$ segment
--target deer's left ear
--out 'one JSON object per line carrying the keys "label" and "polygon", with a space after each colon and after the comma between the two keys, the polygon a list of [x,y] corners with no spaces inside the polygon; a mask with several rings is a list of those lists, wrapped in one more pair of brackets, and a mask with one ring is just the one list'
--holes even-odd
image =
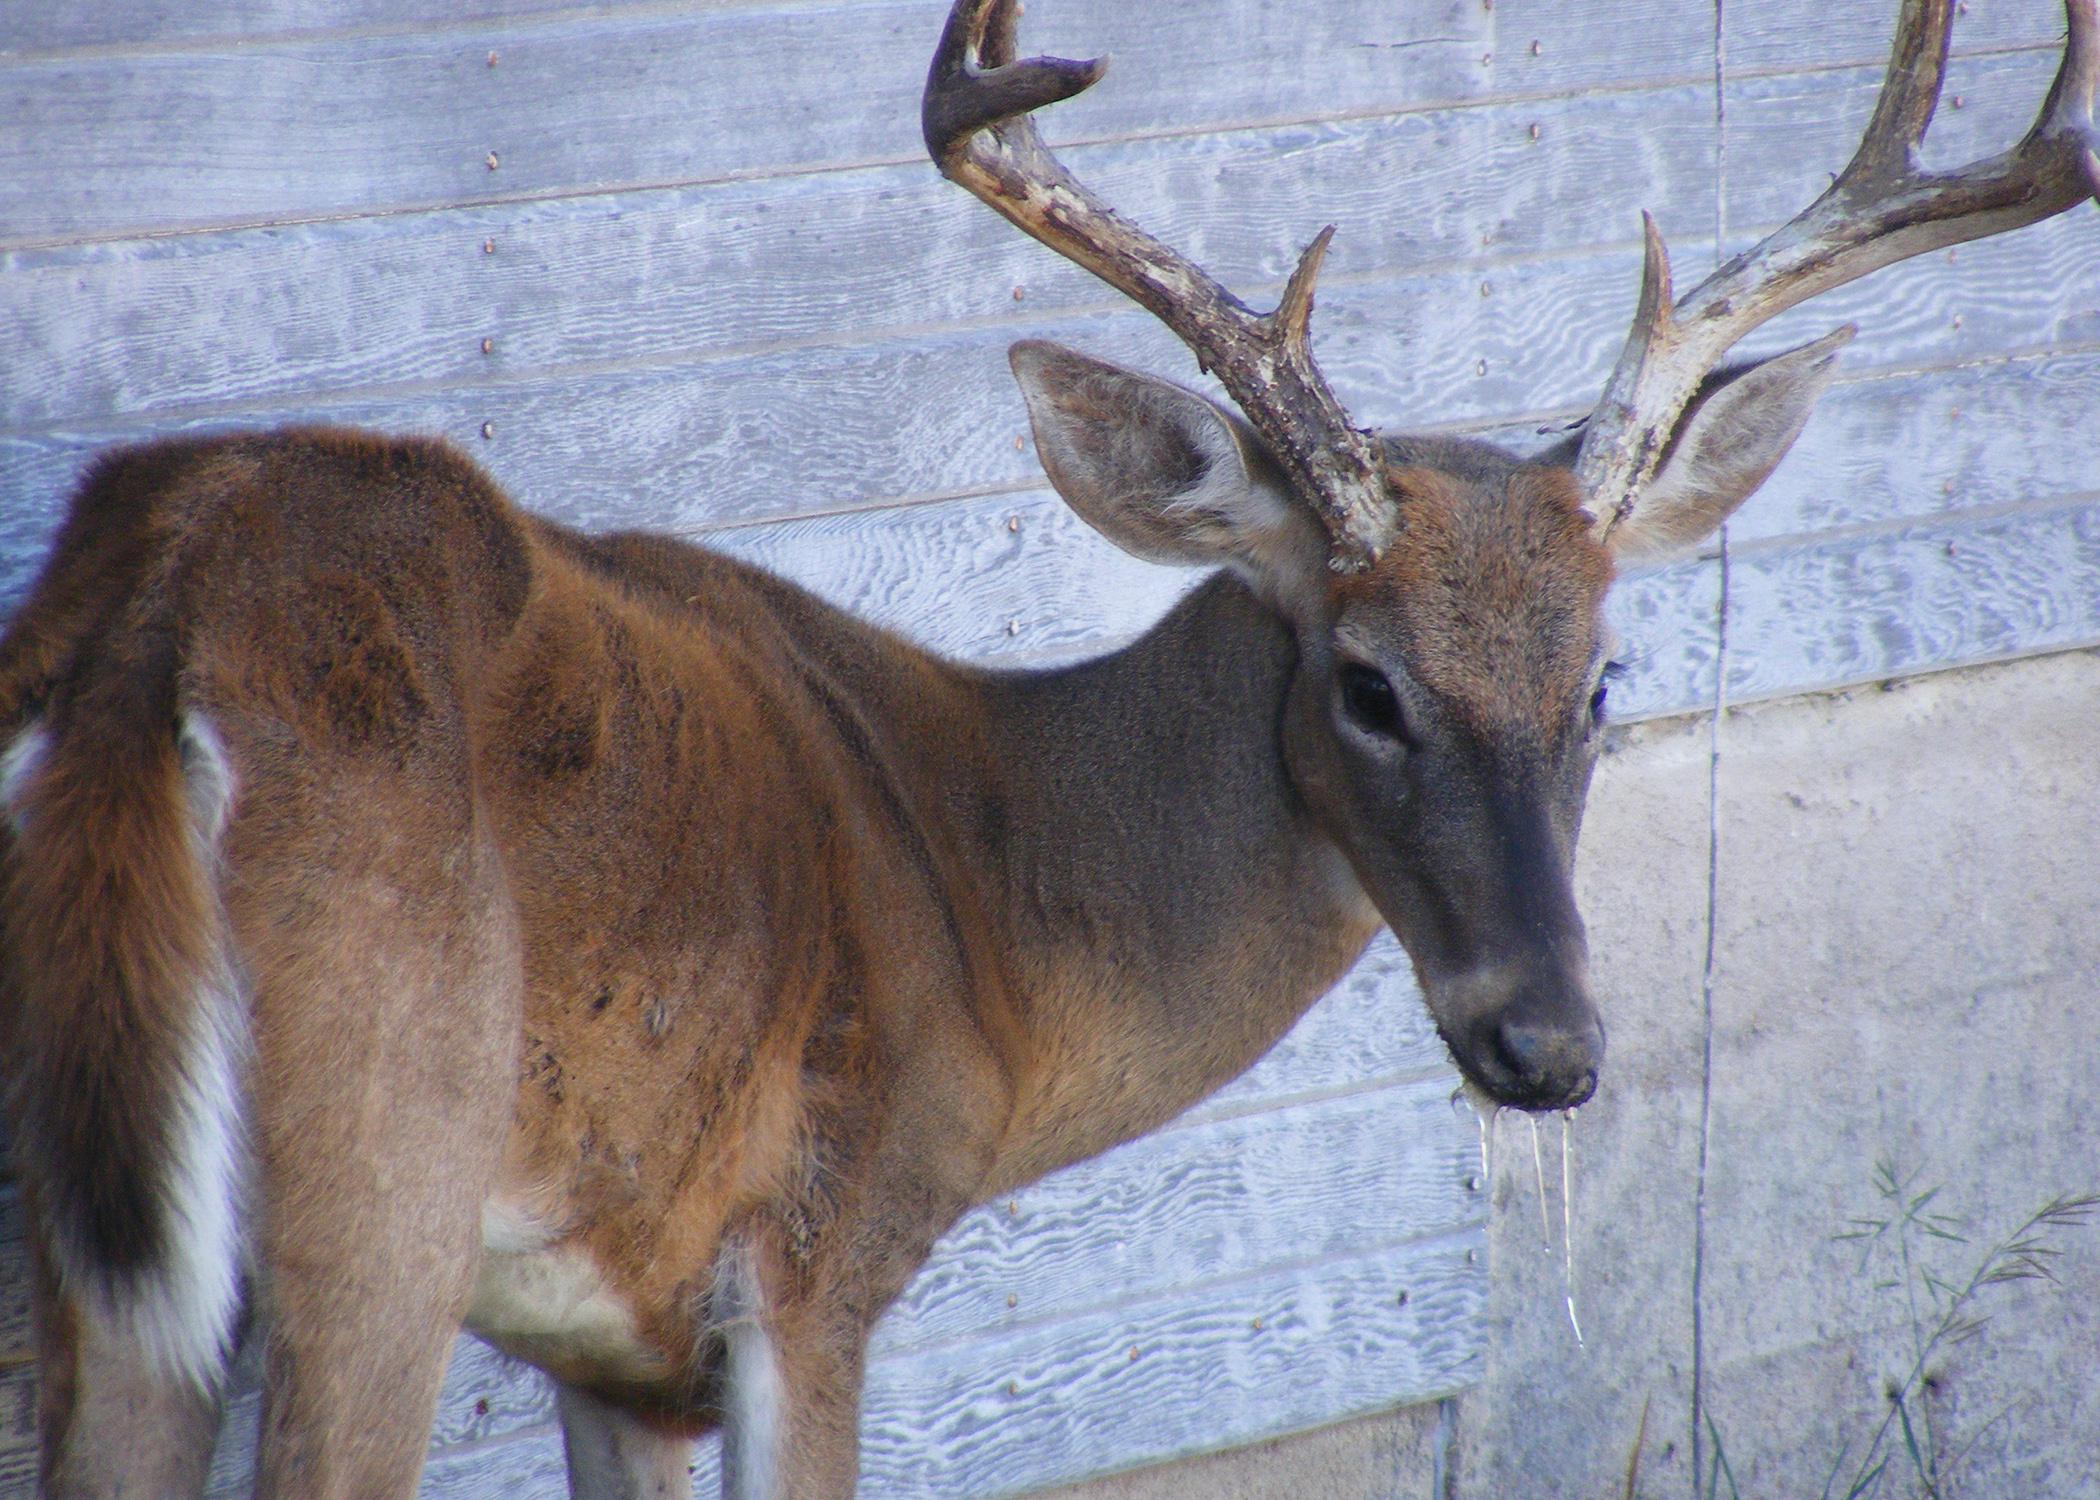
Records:
{"label": "deer's left ear", "polygon": [[1683,417],[1668,453],[1625,519],[1609,529],[1605,542],[1621,561],[1644,560],[1686,550],[1707,539],[1762,484],[1795,441],[1835,373],[1836,353],[1857,331],[1849,325],[1813,342],[1750,367],[1713,376]]}

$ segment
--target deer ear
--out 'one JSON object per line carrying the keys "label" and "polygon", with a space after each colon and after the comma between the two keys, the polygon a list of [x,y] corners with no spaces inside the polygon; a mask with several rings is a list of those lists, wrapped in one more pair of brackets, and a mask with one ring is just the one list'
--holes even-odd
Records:
{"label": "deer ear", "polygon": [[1608,544],[1621,561],[1652,558],[1682,551],[1707,539],[1763,483],[1801,433],[1818,399],[1833,377],[1837,352],[1857,331],[1848,325],[1818,340],[1754,365],[1711,376],[1680,422],[1677,433],[1656,474],[1643,489],[1630,515],[1608,533]]}
{"label": "deer ear", "polygon": [[1316,520],[1296,502],[1255,435],[1242,421],[1205,398],[1167,381],[1106,363],[1045,341],[1026,341],[1012,346],[1009,359],[1028,407],[1039,459],[1057,491],[1087,523],[1125,550],[1151,561],[1189,565],[1233,564],[1272,590],[1320,566],[1326,543]]}

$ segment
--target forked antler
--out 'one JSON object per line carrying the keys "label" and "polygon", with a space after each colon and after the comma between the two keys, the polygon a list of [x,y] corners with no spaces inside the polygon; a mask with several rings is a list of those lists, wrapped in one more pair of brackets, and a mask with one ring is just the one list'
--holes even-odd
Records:
{"label": "forked antler", "polygon": [[[1916,158],[1941,90],[1956,0],[1903,0],[1889,69],[1872,119],[1850,164],[1809,208],[1673,302],[1667,253],[1653,218],[1646,216],[1643,285],[1634,324],[1602,397],[1587,420],[1574,469],[1607,533],[1629,514],[1690,401],[1730,348],[1768,318],[1901,258],[2033,224],[2100,193],[2100,134],[2094,123],[2095,86],[2100,83],[2100,0],[2066,0],[2069,33],[2063,63],[2034,128],[2012,150],[1949,172],[1926,172]],[[1333,539],[1335,567],[1357,568],[1380,554],[1398,522],[1378,471],[1372,438],[1352,424],[1313,361],[1308,332],[1315,280],[1334,229],[1324,229],[1305,250],[1274,313],[1256,314],[1196,264],[1115,212],[1072,177],[1040,141],[1028,113],[1083,91],[1103,74],[1103,60],[1014,59],[1017,0],[956,0],[930,68],[923,104],[925,143],[941,171],[1026,232],[1091,271],[1162,319],[1221,380],[1299,491],[1318,507]]]}
{"label": "forked antler", "polygon": [[1643,283],[1633,328],[1601,400],[1588,418],[1575,469],[1607,532],[1633,510],[1685,407],[1731,346],[1777,313],[1897,260],[2035,223],[2100,195],[2100,136],[2094,125],[2095,82],[2100,82],[2100,0],[2066,0],[2068,39],[2062,65],[2031,132],[2009,151],[1948,173],[1920,169],[1916,156],[1940,96],[1956,0],[1903,0],[1889,68],[1872,117],[1853,160],[1811,207],[1672,302],[1667,252],[1653,219],[1646,216]]}
{"label": "forked antler", "polygon": [[1195,263],[1115,212],[1070,175],[1041,142],[1028,112],[1079,93],[1101,77],[1106,60],[1014,59],[1017,0],[956,0],[937,48],[925,90],[922,119],[927,148],[945,176],[973,193],[1024,231],[1097,275],[1160,318],[1221,381],[1299,492],[1316,504],[1332,538],[1334,566],[1351,570],[1376,558],[1391,536],[1395,520],[1370,435],[1355,427],[1317,369],[1308,340],[1314,283],[1334,230],[1326,227],[1303,252],[1275,312],[1258,315]]}

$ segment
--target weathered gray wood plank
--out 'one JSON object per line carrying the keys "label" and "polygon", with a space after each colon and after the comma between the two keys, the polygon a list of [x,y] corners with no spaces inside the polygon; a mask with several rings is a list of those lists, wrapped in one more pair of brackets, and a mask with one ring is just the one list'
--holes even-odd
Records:
{"label": "weathered gray wood plank", "polygon": [[[874,1348],[885,1357],[962,1339],[1012,1335],[1101,1305],[1159,1297],[1196,1282],[1253,1274],[1265,1266],[1355,1253],[1368,1243],[1429,1238],[1481,1222],[1485,1202],[1474,1179],[1472,1117],[1461,1126],[1450,1102],[1456,1076],[1441,1069],[1426,1079],[1348,1096],[1170,1129],[1125,1145],[969,1215],[942,1239],[936,1255],[878,1327]],[[1323,1169],[1309,1180],[1302,1164],[1316,1159]]]}
{"label": "weathered gray wood plank", "polygon": [[1821,539],[1768,550],[1746,550],[1731,568],[1729,696],[1736,700],[1791,694],[1803,680],[1834,687],[1947,666],[2100,642],[2100,493],[2069,502],[1994,516],[1954,516],[1867,537]]}
{"label": "weathered gray wood plank", "polygon": [[[1035,489],[947,504],[864,511],[714,533],[708,540],[803,582],[852,610],[950,654],[977,660],[1039,662],[1090,654],[1133,636],[1168,606],[1195,575],[1142,564],[1104,542],[1053,497]],[[2081,449],[2069,439],[2100,409],[2100,354],[1888,375],[1839,384],[1805,434],[1800,448],[1735,524],[1739,543],[1754,543],[1833,526],[1855,528],[1970,507],[1998,507],[2075,491],[2090,475]],[[1629,718],[1693,707],[1710,699],[1712,589],[1679,570],[1622,585],[1613,605],[1635,664],[1632,678],[1615,688],[1615,704]],[[23,577],[26,553],[40,547],[52,511],[27,502],[0,508],[0,532],[14,532],[14,578]],[[654,519],[638,496],[623,521]],[[1809,676],[1794,683],[1802,691],[1823,684]]]}
{"label": "weathered gray wood plank", "polygon": [[[1732,79],[1728,87],[1726,120],[1729,166],[1725,182],[1725,209],[1730,230],[1763,232],[1810,202],[1851,156],[1874,105],[1886,62],[1878,57],[1870,65],[1821,72]],[[1926,164],[1947,167],[2007,149],[2029,129],[2056,71],[2058,52],[2048,48],[1954,60],[1927,141]],[[2060,9],[2037,5],[2034,12],[2051,14],[2060,25]]]}
{"label": "weathered gray wood plank", "polygon": [[[917,102],[939,10],[899,0],[838,6],[570,17],[535,25],[259,44],[221,51],[70,57],[0,64],[0,114],[21,124],[0,138],[0,220],[11,243],[316,217],[918,158]],[[1126,85],[1098,88],[1063,112],[1061,140],[1223,124],[1379,112],[1483,94],[1477,8],[1453,0],[1433,26],[1413,28],[1384,0],[1340,0],[1296,12],[1284,26],[1260,0],[1138,8],[1090,0],[1059,8],[1031,33],[1038,45],[1117,54]],[[793,60],[851,56],[854,86],[842,98],[837,71]],[[1427,29],[1423,45],[1398,50],[1358,44]],[[1262,37],[1263,67],[1245,66],[1251,37]]]}
{"label": "weathered gray wood plank", "polygon": [[[570,1500],[560,1433],[555,1427],[544,1425],[511,1436],[499,1443],[434,1454],[426,1468],[419,1491],[420,1500]],[[718,1500],[720,1493],[719,1444],[711,1441],[702,1446],[702,1461],[694,1475],[694,1500]],[[237,1500],[234,1494],[216,1495],[211,1500]]]}
{"label": "weathered gray wood plank", "polygon": [[1491,73],[1495,92],[1528,96],[1673,83],[1709,84],[1712,76],[1712,12],[1708,5],[1680,0],[1619,0],[1611,6],[1566,4],[1563,0],[1498,0],[1486,9],[1493,24]]}
{"label": "weathered gray wood plank", "polygon": [[[329,419],[390,430],[447,432],[466,442],[527,502],[565,520],[592,526],[648,524],[684,529],[947,494],[1016,488],[1037,479],[1003,355],[1011,339],[1030,332],[1062,337],[1100,354],[1186,377],[1188,358],[1149,317],[1117,311],[1079,320],[925,335],[906,343],[789,350],[703,364],[268,410],[271,419]],[[1471,271],[1337,287],[1322,305],[1322,360],[1361,420],[1395,426],[1488,422],[1517,411],[1572,411],[1588,401],[1623,333],[1624,303],[1597,290],[1625,265],[1617,255],[1513,264],[1496,278],[1496,296],[1482,299]],[[1837,292],[1757,338],[1767,348],[1850,318],[1863,324],[1845,368],[1943,362],[2100,341],[2100,307],[2089,275],[2096,211],[2086,208],[2023,235],[1904,265]],[[0,438],[0,547],[19,557],[54,497],[72,481],[85,451],[128,436],[124,425]],[[1483,308],[1506,296],[1511,313]]]}
{"label": "weathered gray wood plank", "polygon": [[[378,386],[465,385],[570,369],[690,361],[695,355],[959,324],[1032,322],[1113,302],[1101,284],[1027,239],[917,163],[795,178],[26,251],[0,255],[0,322],[15,353],[2,422],[15,429],[200,405],[247,404]],[[1088,146],[1069,153],[1074,169],[1252,297],[1275,296],[1309,227],[1330,219],[1343,227],[1327,272],[1333,284],[1406,272],[1426,263],[1624,243],[1642,205],[1677,223],[1711,221],[1713,184],[1702,163],[1663,146],[1712,111],[1704,90],[1679,89]],[[1542,118],[1551,143],[1530,141],[1528,127]]]}
{"label": "weathered gray wood plank", "polygon": [[[1350,1259],[1195,1288],[1170,1299],[995,1340],[878,1361],[871,1370],[863,1419],[863,1494],[877,1500],[943,1495],[1000,1496],[1258,1439],[1450,1393],[1472,1380],[1481,1355],[1478,1326],[1485,1290],[1478,1235],[1374,1251]],[[540,1426],[505,1444],[434,1454],[421,1491],[427,1500],[503,1495],[509,1500],[556,1500],[565,1495],[558,1435]],[[710,1500],[719,1492],[718,1445],[702,1444],[694,1494]]]}
{"label": "weathered gray wood plank", "polygon": [[[482,1455],[498,1454],[514,1435],[549,1425],[555,1420],[551,1385],[536,1369],[509,1359],[469,1334],[458,1338],[433,1424],[430,1444],[433,1455],[451,1452],[478,1455],[468,1470],[479,1469]],[[210,1496],[246,1499],[254,1470],[260,1414],[258,1373],[251,1355],[236,1371],[232,1396],[214,1453],[207,1489]],[[553,1449],[559,1459],[559,1439]]]}
{"label": "weathered gray wood plank", "polygon": [[2087,492],[2096,482],[2091,445],[2081,439],[2100,416],[2100,352],[1975,363],[1948,369],[1869,374],[1833,389],[1787,460],[1731,524],[1731,535],[1741,543],[1983,509]]}
{"label": "weathered gray wood plank", "polygon": [[[584,8],[575,0],[477,0],[457,7],[432,0],[342,0],[323,9],[306,0],[247,0],[206,7],[151,0],[126,0],[89,6],[20,5],[0,16],[0,54],[96,47],[112,49],[207,45],[293,34],[451,27],[506,18],[549,16]],[[1629,0],[1606,9],[1524,0],[1506,0],[1494,10],[1488,40],[1502,69],[1498,77],[1514,88],[1604,86],[1648,80],[1661,60],[1685,68],[1710,35],[1711,19],[1704,7],[1679,0]],[[1813,25],[1805,25],[1799,6],[1755,6],[1724,13],[1731,73],[1783,71],[1879,61],[1886,51],[1892,12],[1882,0],[1845,0],[1816,9]],[[1980,0],[1966,8],[1955,34],[1956,52],[2050,43],[2059,31],[2054,10],[2014,0]],[[604,16],[653,8],[647,0],[589,6]],[[769,9],[750,0],[694,0],[693,7]],[[1647,44],[1633,49],[1623,44],[1630,32]],[[1372,36],[1365,43],[1390,45],[1397,38]],[[1063,0],[1084,14],[1084,0]],[[1539,55],[1528,50],[1532,40],[1542,42]]]}
{"label": "weathered gray wood plank", "polygon": [[[1838,0],[1815,7],[1812,14],[1797,6],[1757,5],[1726,7],[1722,12],[1729,75],[1820,69],[1853,64],[1883,67],[1890,47],[1897,8],[1886,0]],[[1957,16],[1952,48],[1956,57],[1981,51],[2057,44],[2062,38],[2061,6],[2027,0],[1967,0]]]}
{"label": "weathered gray wood plank", "polygon": [[[1563,0],[1495,0],[1492,91],[1498,94],[1547,95],[1564,91],[1643,87],[1670,81],[1712,83],[1715,7],[1699,0],[1616,0],[1611,4],[1570,4]],[[1837,0],[1825,6],[1801,3],[1742,5],[1723,9],[1727,68],[1731,79],[1748,73],[1783,72],[1886,63],[1896,6],[1887,0]],[[2051,43],[2061,38],[2060,9],[2034,0],[1975,0],[1955,30],[1955,55]]]}
{"label": "weathered gray wood plank", "polygon": [[[232,45],[290,34],[331,33],[442,27],[579,9],[577,0],[477,0],[451,5],[442,0],[333,0],[324,7],[311,0],[236,0],[201,6],[184,0],[102,0],[94,5],[17,4],[0,11],[0,56],[83,49],[137,50]],[[605,12],[641,7],[606,5],[592,8]]]}
{"label": "weathered gray wood plank", "polygon": [[1062,1479],[1256,1440],[1322,1422],[1448,1394],[1472,1378],[1480,1359],[1485,1288],[1478,1234],[1367,1253],[1341,1260],[1191,1288],[1177,1296],[883,1363],[873,1374],[863,1433],[864,1493],[881,1496],[1012,1494]]}

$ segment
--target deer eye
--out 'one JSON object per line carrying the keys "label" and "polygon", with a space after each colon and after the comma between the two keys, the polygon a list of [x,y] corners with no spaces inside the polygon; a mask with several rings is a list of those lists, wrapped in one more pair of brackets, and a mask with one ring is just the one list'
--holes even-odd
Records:
{"label": "deer eye", "polygon": [[1375,669],[1356,662],[1344,662],[1339,669],[1339,680],[1344,707],[1351,719],[1361,728],[1369,732],[1410,744],[1395,691],[1387,678]]}

